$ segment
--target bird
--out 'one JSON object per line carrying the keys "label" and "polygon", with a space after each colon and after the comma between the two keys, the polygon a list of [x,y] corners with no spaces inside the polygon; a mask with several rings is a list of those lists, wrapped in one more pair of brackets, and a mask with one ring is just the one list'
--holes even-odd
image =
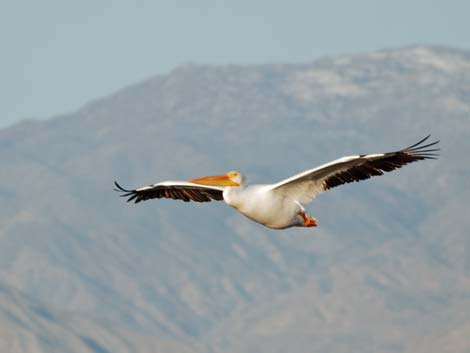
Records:
{"label": "bird", "polygon": [[311,202],[318,194],[344,184],[363,180],[392,171],[414,162],[424,160],[437,159],[439,148],[435,148],[439,141],[426,143],[431,135],[427,136],[409,147],[393,152],[346,156],[305,171],[273,184],[248,185],[245,176],[236,171],[231,171],[225,174],[205,176],[185,181],[165,181],[131,190],[123,188],[115,181],[115,191],[121,192],[123,197],[127,197],[127,202],[139,203],[147,200],[164,198],[181,200],[185,202],[193,201],[198,202],[223,201],[248,218],[269,228],[276,229],[283,229],[291,227],[318,227],[318,220],[306,213],[304,205]]}

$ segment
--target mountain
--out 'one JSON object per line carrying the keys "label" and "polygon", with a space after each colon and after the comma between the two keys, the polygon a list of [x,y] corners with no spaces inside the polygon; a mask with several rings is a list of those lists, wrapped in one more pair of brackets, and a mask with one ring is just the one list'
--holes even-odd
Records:
{"label": "mountain", "polygon": [[[186,65],[94,101],[75,112],[44,121],[25,121],[0,131],[0,200],[2,207],[0,223],[0,351],[19,352],[288,352],[468,352],[470,348],[470,248],[468,206],[470,191],[468,156],[470,149],[470,52],[451,48],[420,46],[327,58],[303,64],[275,64],[256,66],[220,66]],[[245,173],[253,183],[273,182],[344,155],[390,151],[410,145],[429,133],[441,140],[441,159],[425,161],[369,181],[347,185],[319,196],[307,209],[321,222],[318,228],[273,231],[255,224],[221,203],[191,204],[166,200],[127,205],[113,190],[113,179],[130,188],[168,179],[177,180],[233,170]]]}

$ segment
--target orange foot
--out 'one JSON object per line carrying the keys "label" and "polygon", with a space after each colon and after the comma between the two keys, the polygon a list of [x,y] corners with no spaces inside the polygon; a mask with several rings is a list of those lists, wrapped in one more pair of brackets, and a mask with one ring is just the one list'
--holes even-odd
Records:
{"label": "orange foot", "polygon": [[303,211],[301,211],[300,214],[304,221],[304,226],[307,227],[314,227],[318,226],[318,221],[314,218],[308,215]]}

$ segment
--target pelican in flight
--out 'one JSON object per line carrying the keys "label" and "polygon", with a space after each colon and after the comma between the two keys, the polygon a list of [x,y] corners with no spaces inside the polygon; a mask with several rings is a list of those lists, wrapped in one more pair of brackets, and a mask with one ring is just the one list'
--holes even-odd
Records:
{"label": "pelican in flight", "polygon": [[223,201],[250,219],[267,227],[275,229],[283,229],[296,226],[301,227],[314,227],[318,225],[318,221],[306,213],[304,204],[309,203],[320,193],[343,184],[360,181],[392,171],[412,162],[429,159],[436,159],[438,148],[433,148],[439,141],[423,144],[431,136],[429,135],[417,143],[407,148],[394,152],[349,156],[343,157],[315,168],[310,169],[286,179],[273,184],[253,185],[247,185],[244,176],[234,170],[225,174],[201,177],[185,181],[166,181],[128,191],[115,182],[116,191],[122,192],[122,197],[128,197],[127,201],[139,202],[157,198],[167,198],[198,202]]}

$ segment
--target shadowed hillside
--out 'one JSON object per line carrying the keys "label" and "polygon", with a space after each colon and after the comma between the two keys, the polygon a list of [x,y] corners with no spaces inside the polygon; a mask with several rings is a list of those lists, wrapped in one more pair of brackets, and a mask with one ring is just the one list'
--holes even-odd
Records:
{"label": "shadowed hillside", "polygon": [[[470,150],[470,52],[431,47],[414,47],[323,59],[307,64],[250,66],[184,66],[92,102],[76,112],[42,122],[26,121],[0,131],[0,204],[0,222],[0,350],[12,352],[294,352],[317,351],[337,353],[354,352],[466,352],[470,351],[470,251],[468,207],[470,192],[468,157]],[[269,183],[344,155],[390,151],[408,146],[429,133],[442,141],[440,160],[420,162],[379,178],[338,188],[320,196],[307,208],[320,222],[319,228],[276,231],[257,226],[222,203],[192,204],[166,200],[127,205],[113,190],[113,179],[130,188],[168,179],[177,180],[233,170],[244,172],[252,183]]]}

